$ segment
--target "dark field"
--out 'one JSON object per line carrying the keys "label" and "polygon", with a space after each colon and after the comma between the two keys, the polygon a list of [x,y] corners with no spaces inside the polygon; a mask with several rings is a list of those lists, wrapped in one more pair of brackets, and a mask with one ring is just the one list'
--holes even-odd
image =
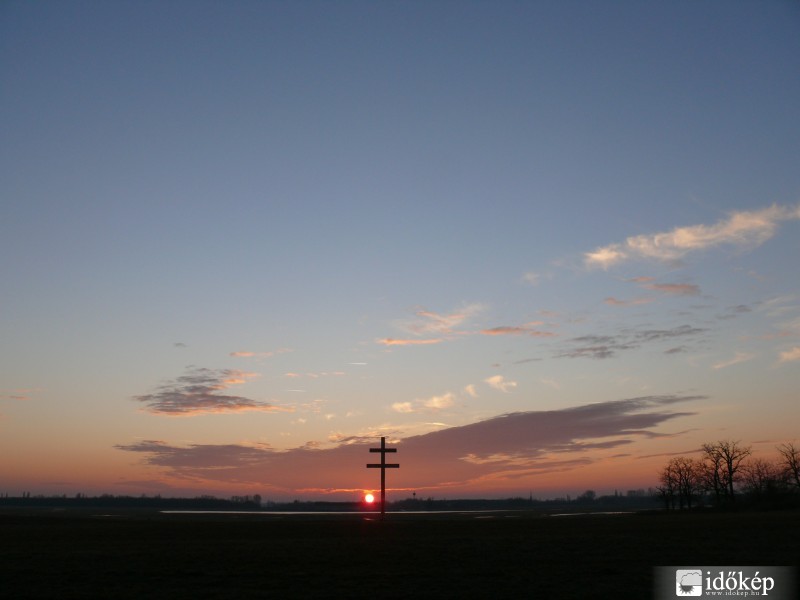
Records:
{"label": "dark field", "polygon": [[646,514],[549,517],[534,513],[495,513],[491,515],[390,515],[385,522],[365,519],[364,515],[309,516],[163,515],[148,512],[95,516],[104,511],[24,513],[0,510],[0,596],[7,598],[307,598],[326,597],[418,598],[423,597],[492,598],[651,598],[654,565],[797,565],[800,554],[800,513]]}

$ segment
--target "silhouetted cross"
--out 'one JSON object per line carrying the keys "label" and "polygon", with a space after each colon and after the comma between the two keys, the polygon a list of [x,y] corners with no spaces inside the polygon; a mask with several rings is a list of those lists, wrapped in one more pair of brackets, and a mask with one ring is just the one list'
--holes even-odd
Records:
{"label": "silhouetted cross", "polygon": [[389,464],[385,462],[386,453],[393,453],[397,452],[397,448],[386,448],[385,443],[385,437],[381,437],[381,448],[369,448],[370,453],[377,452],[381,453],[381,462],[378,464],[366,464],[367,468],[381,468],[381,517],[385,517],[385,470],[388,468],[399,468],[400,464]]}

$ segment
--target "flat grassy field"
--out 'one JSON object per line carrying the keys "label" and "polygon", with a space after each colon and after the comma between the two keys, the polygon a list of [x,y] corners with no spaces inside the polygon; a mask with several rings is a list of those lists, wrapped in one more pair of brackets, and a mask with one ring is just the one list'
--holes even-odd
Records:
{"label": "flat grassy field", "polygon": [[164,515],[152,512],[123,512],[102,516],[103,511],[20,511],[0,510],[0,595],[5,598],[425,598],[651,598],[653,593],[653,567],[661,565],[797,565],[800,558],[800,512],[594,515],[558,517],[522,512],[503,512],[487,514],[390,515],[383,522],[360,515],[317,516],[313,515]]}

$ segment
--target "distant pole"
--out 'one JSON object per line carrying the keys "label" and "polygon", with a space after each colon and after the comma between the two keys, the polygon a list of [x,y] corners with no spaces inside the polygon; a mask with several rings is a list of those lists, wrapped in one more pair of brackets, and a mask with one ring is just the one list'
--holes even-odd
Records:
{"label": "distant pole", "polygon": [[385,443],[385,437],[381,437],[381,448],[370,448],[368,451],[372,453],[377,452],[381,453],[381,463],[366,464],[367,468],[381,468],[381,519],[385,518],[385,470],[388,468],[399,468],[400,464],[389,464],[385,462],[386,453],[397,453],[397,448],[386,448]]}

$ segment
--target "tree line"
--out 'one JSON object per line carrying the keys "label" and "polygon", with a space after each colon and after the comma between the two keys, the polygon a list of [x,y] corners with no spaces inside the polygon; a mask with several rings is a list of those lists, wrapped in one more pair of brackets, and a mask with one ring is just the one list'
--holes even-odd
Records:
{"label": "tree line", "polygon": [[719,507],[736,505],[737,496],[743,496],[751,504],[791,505],[798,502],[800,490],[800,448],[793,443],[784,443],[776,446],[777,454],[773,460],[752,457],[752,447],[742,445],[740,441],[723,440],[715,442],[702,444],[700,458],[681,456],[673,458],[665,465],[659,474],[659,484],[656,489],[667,510],[686,509],[709,503]]}
{"label": "tree line", "polygon": [[74,496],[60,495],[53,496],[33,495],[29,492],[24,492],[21,497],[11,497],[7,494],[0,494],[0,506],[49,507],[102,508],[142,508],[200,510],[258,510],[261,506],[261,496],[234,496],[229,499],[224,499],[206,495],[190,498],[179,498],[155,496],[136,496],[104,494],[97,496],[90,496],[80,493]]}

